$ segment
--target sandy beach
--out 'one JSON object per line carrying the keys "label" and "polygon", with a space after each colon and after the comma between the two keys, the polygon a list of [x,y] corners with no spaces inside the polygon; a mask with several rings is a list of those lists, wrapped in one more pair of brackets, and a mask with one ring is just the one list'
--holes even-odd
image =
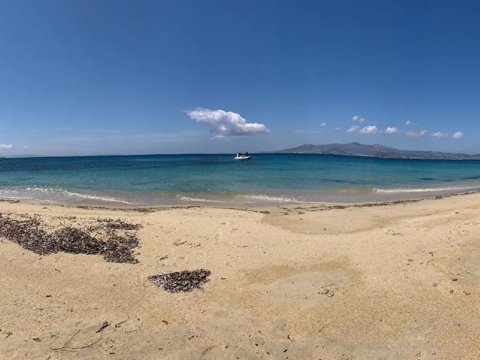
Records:
{"label": "sandy beach", "polygon": [[[480,193],[436,199],[369,206],[297,205],[248,210],[197,207],[142,209],[91,208],[10,201],[0,201],[0,212],[10,220],[36,216],[50,233],[63,227],[86,228],[106,219],[119,219],[125,223],[142,225],[135,233],[139,243],[132,253],[138,263],[119,263],[106,261],[104,256],[65,253],[37,254],[6,238],[0,238],[0,358],[5,359],[309,359],[479,359],[480,353]],[[168,292],[147,280],[152,275],[203,268],[211,272],[208,282],[192,292]]]}

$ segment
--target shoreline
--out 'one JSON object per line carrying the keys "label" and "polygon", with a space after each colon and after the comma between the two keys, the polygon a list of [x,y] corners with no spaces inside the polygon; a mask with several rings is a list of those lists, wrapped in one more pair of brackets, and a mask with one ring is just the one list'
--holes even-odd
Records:
{"label": "shoreline", "polygon": [[243,205],[219,204],[193,202],[182,204],[142,205],[124,205],[92,204],[87,202],[83,203],[58,202],[53,200],[17,199],[4,198],[0,197],[0,203],[22,204],[44,206],[53,205],[68,208],[73,208],[91,210],[133,211],[140,212],[151,212],[178,209],[206,208],[217,209],[239,210],[264,213],[267,211],[279,208],[295,208],[297,207],[323,209],[321,211],[354,208],[377,207],[414,203],[430,200],[439,200],[447,198],[466,196],[480,193],[480,189],[477,190],[439,195],[392,200],[378,201],[336,202],[311,202],[291,203],[269,204],[251,204],[247,206]]}

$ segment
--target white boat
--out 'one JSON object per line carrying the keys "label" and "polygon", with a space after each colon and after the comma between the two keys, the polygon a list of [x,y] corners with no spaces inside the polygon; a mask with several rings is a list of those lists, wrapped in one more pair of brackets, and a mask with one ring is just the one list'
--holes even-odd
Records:
{"label": "white boat", "polygon": [[249,160],[250,158],[250,156],[248,152],[244,153],[237,153],[234,159],[237,160]]}

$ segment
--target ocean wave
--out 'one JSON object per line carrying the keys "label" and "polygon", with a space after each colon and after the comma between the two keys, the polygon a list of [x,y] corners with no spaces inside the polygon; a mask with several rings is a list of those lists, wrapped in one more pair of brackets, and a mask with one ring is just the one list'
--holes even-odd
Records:
{"label": "ocean wave", "polygon": [[296,199],[297,198],[278,196],[260,195],[237,195],[236,198],[249,199],[255,201],[275,202],[286,203],[303,203],[303,201]]}
{"label": "ocean wave", "polygon": [[191,202],[199,202],[216,203],[220,203],[223,201],[213,199],[197,198],[182,196],[178,196],[178,199],[182,201]]}
{"label": "ocean wave", "polygon": [[67,189],[55,188],[29,187],[22,189],[0,189],[0,197],[14,199],[37,199],[54,200],[74,198],[105,202],[116,203],[133,204],[125,200],[113,197],[94,194],[82,193],[66,190]]}
{"label": "ocean wave", "polygon": [[125,200],[112,197],[102,196],[90,194],[85,194],[73,192],[65,190],[63,192],[69,196],[76,197],[84,199],[95,200],[99,201],[112,202],[127,204],[128,204],[132,205],[133,203]]}
{"label": "ocean wave", "polygon": [[479,190],[480,186],[472,186],[468,187],[449,187],[427,188],[405,188],[383,189],[374,189],[375,192],[379,193],[390,194],[413,193],[417,193],[440,192],[455,192],[468,191]]}

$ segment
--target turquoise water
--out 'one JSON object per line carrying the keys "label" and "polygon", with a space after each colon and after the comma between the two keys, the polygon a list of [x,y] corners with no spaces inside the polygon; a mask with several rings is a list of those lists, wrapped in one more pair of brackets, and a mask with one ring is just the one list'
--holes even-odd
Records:
{"label": "turquoise water", "polygon": [[385,200],[418,197],[468,191],[480,189],[480,161],[398,160],[358,157],[300,154],[255,154],[250,161],[235,161],[232,155],[170,155],[71,157],[11,159],[0,160],[0,198],[34,199],[73,203],[96,203],[146,205],[199,203],[244,204],[265,204],[328,201],[340,202]]}

